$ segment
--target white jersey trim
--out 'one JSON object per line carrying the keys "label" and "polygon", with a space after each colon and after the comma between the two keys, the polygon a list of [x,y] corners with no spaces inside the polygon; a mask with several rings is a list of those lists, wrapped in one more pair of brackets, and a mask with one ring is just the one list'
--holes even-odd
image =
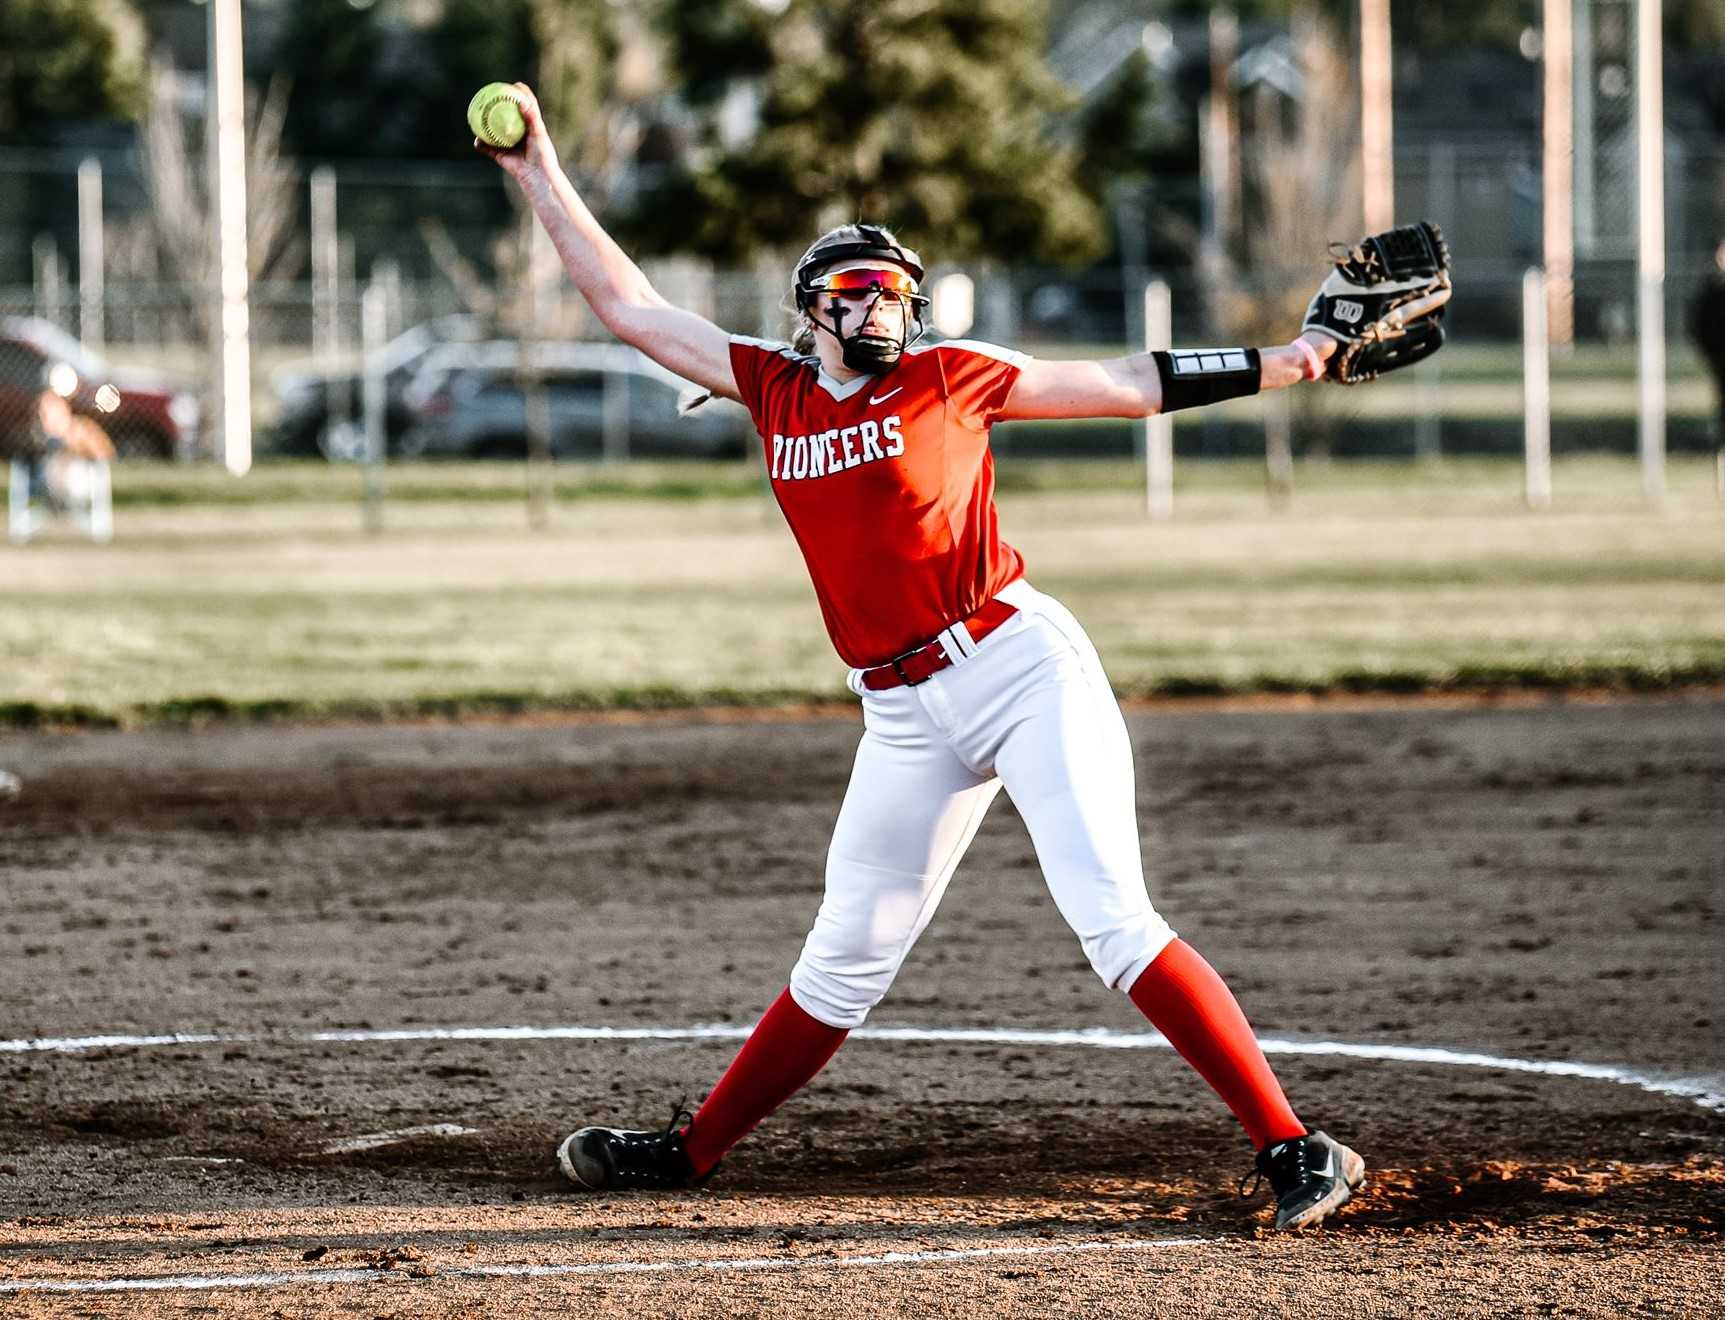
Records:
{"label": "white jersey trim", "polygon": [[803,361],[803,355],[797,353],[795,349],[782,341],[766,340],[733,333],[730,337],[730,342],[767,351],[776,352],[794,361]]}
{"label": "white jersey trim", "polygon": [[983,341],[966,339],[953,339],[931,344],[916,345],[906,350],[907,354],[920,354],[944,348],[958,349],[994,359],[1021,369],[1031,358],[1028,354]]}
{"label": "white jersey trim", "polygon": [[863,389],[879,383],[879,378],[871,374],[860,375],[847,382],[841,382],[828,374],[823,369],[817,368],[816,376],[818,385],[836,401],[842,401],[854,395]]}
{"label": "white jersey trim", "polygon": [[847,382],[841,382],[827,373],[819,365],[818,356],[800,354],[795,348],[780,341],[765,340],[734,333],[730,338],[731,342],[777,354],[801,365],[812,366],[816,372],[816,383],[836,401],[844,401],[877,379],[873,375],[863,374]]}

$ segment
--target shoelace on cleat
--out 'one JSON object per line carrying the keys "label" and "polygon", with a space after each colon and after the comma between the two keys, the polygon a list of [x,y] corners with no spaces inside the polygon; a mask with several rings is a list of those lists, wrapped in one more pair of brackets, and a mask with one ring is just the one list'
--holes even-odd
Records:
{"label": "shoelace on cleat", "polygon": [[673,1113],[663,1133],[668,1136],[681,1131],[680,1124],[685,1120],[692,1125],[695,1116],[686,1108],[686,1099],[680,1099],[673,1107]]}
{"label": "shoelace on cleat", "polygon": [[[1264,1181],[1268,1180],[1277,1195],[1307,1182],[1311,1176],[1317,1144],[1307,1137],[1289,1140],[1260,1154],[1252,1170],[1240,1178],[1237,1190],[1241,1199],[1248,1199],[1258,1194]],[[1248,1189],[1246,1185],[1249,1179],[1253,1185]]]}
{"label": "shoelace on cleat", "polygon": [[665,1129],[635,1132],[614,1129],[609,1139],[620,1177],[637,1186],[676,1186],[686,1181],[682,1170],[666,1170],[662,1163],[671,1152],[681,1150],[681,1123],[693,1123],[693,1116],[680,1100],[674,1107]]}

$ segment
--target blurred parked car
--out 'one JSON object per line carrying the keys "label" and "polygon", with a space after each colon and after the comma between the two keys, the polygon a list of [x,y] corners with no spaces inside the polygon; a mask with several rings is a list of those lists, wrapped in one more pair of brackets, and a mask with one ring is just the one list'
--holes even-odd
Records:
{"label": "blurred parked car", "polygon": [[[679,405],[698,390],[632,348],[620,344],[543,342],[534,345],[531,367],[543,382],[548,406],[550,451],[557,458],[630,457],[729,458],[746,454],[753,432],[747,411],[734,401],[713,399],[685,415]],[[444,348],[429,354],[404,397],[417,422],[400,440],[403,457],[452,458],[519,458],[528,452],[528,424],[519,345],[511,340]]]}
{"label": "blurred parked car", "polygon": [[74,413],[94,419],[108,433],[119,457],[188,458],[196,449],[200,408],[191,384],[160,373],[111,366],[54,323],[33,317],[0,317],[0,432],[29,427],[35,415],[37,397],[46,386],[66,398]]}
{"label": "blurred parked car", "polygon": [[[272,453],[284,456],[320,456],[335,461],[353,461],[364,457],[363,376],[360,366],[330,372],[314,362],[285,366],[272,375],[279,406],[268,447]],[[482,317],[456,313],[413,326],[382,347],[379,365],[384,379],[386,451],[393,454],[415,417],[402,397],[429,354],[449,344],[471,343],[489,338],[496,332]]]}

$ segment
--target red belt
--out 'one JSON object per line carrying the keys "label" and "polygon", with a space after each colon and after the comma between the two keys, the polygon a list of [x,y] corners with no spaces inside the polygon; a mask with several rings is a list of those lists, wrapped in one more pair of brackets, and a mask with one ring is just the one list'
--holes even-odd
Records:
{"label": "red belt", "polygon": [[[903,685],[916,686],[954,663],[942,640],[937,638],[880,666],[864,669],[861,674],[862,685],[869,690],[880,691]],[[995,597],[962,622],[973,642],[979,642],[1017,613],[1017,607]]]}

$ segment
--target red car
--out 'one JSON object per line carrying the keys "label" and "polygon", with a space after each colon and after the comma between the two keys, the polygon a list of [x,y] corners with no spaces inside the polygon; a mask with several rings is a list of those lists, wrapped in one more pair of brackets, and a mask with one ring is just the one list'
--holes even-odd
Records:
{"label": "red car", "polygon": [[0,452],[13,448],[13,433],[29,430],[36,412],[36,400],[46,387],[66,396],[74,412],[91,417],[104,428],[121,457],[177,458],[191,456],[196,450],[200,403],[189,385],[155,373],[113,368],[53,323],[38,318],[0,317]]}

